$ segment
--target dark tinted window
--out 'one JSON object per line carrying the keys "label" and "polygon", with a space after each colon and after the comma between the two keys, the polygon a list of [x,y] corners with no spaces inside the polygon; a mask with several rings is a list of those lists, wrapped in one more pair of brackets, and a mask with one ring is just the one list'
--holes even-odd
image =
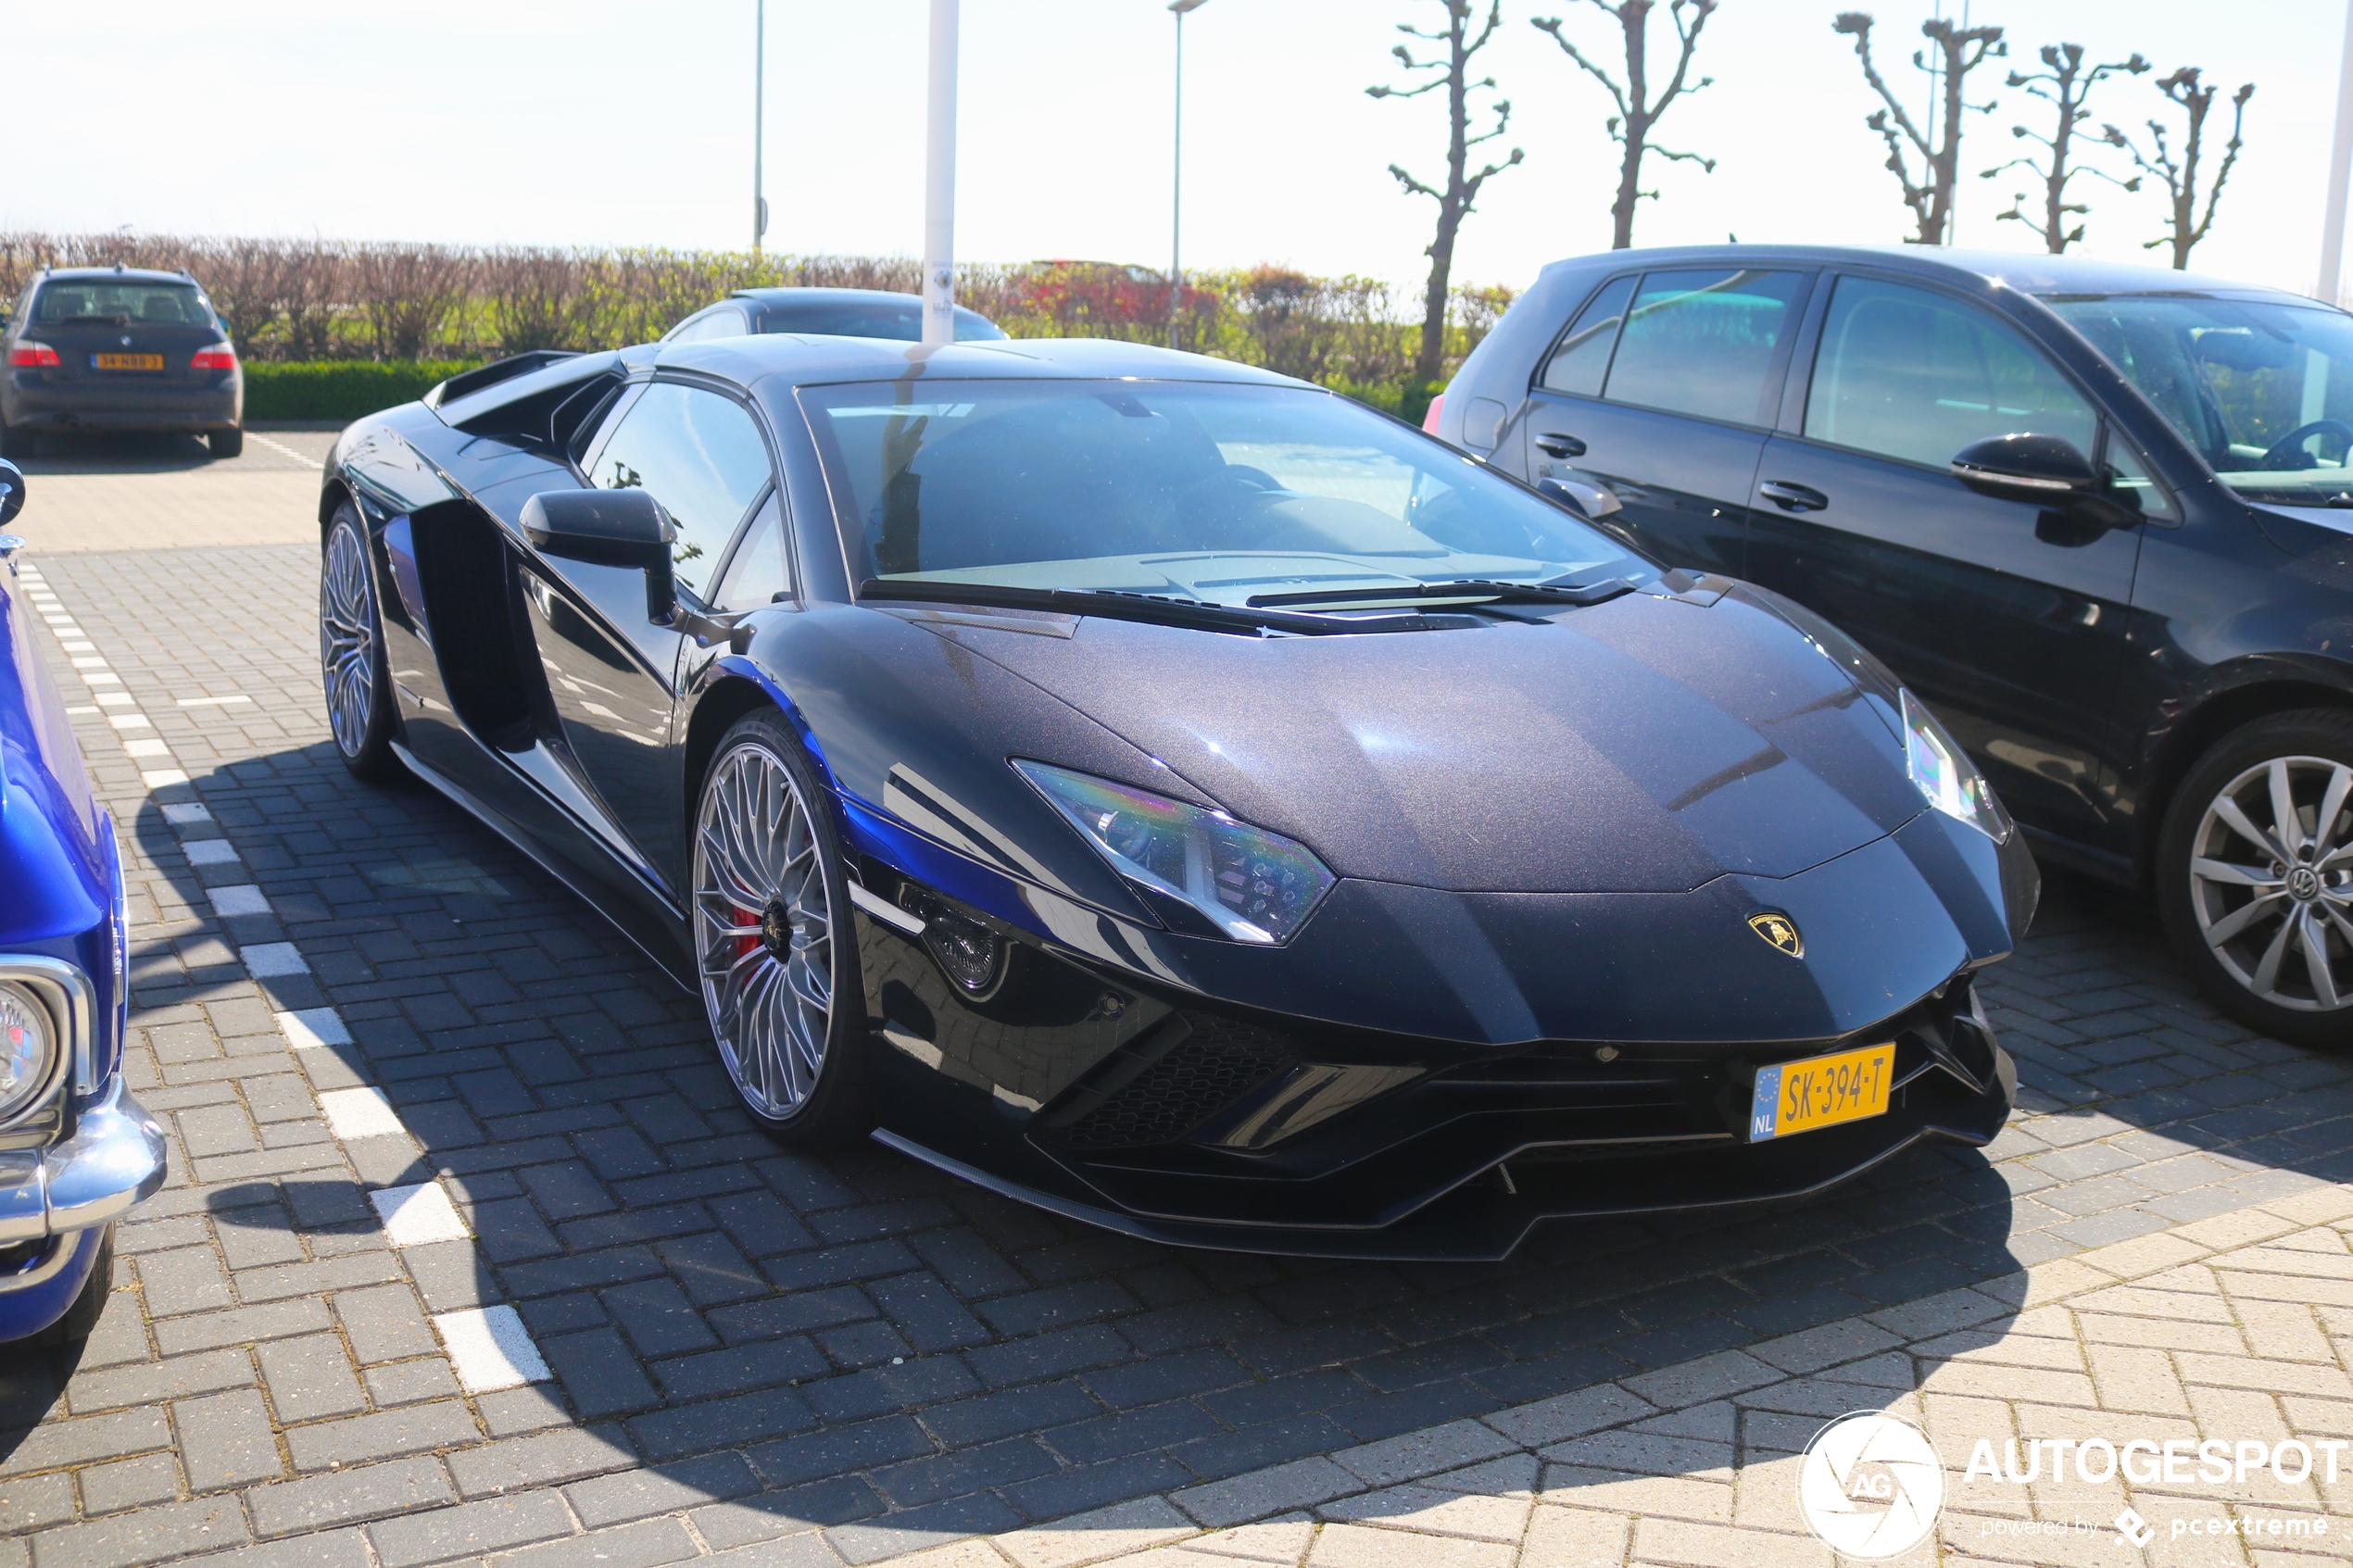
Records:
{"label": "dark tinted window", "polygon": [[50,282],[42,289],[35,310],[35,320],[46,325],[79,321],[112,324],[209,325],[212,319],[195,285],[95,280]]}
{"label": "dark tinted window", "polygon": [[1806,277],[1803,273],[1743,270],[1656,273],[1645,276],[1619,337],[1605,390],[1610,400],[1730,422],[1755,424],[1777,347],[1795,323],[1796,303],[1803,295]]}
{"label": "dark tinted window", "polygon": [[669,513],[679,535],[672,549],[679,583],[700,594],[743,515],[772,478],[766,450],[752,416],[727,397],[665,383],[650,385],[623,417],[617,430],[597,458],[593,482],[603,488],[642,487],[649,491]]}
{"label": "dark tinted window", "polygon": [[711,601],[722,610],[742,611],[771,603],[791,587],[779,500],[772,488],[729,561],[724,581]]}
{"label": "dark tinted window", "polygon": [[[761,332],[849,336],[915,342],[922,341],[921,299],[911,295],[904,305],[827,301],[774,304],[766,307]],[[956,341],[1003,340],[1007,335],[986,319],[969,309],[956,308]]]}
{"label": "dark tinted window", "polygon": [[1637,281],[1630,277],[1610,281],[1585,307],[1546,366],[1541,383],[1550,390],[1589,396],[1599,396],[1626,306]]}
{"label": "dark tinted window", "polygon": [[1807,400],[1805,433],[1813,439],[1943,469],[1962,447],[1985,437],[2023,432],[2060,436],[2088,456],[2093,450],[2097,419],[2092,408],[2036,348],[2013,329],[1975,308],[1930,291],[1851,276],[1839,281],[1824,322]]}

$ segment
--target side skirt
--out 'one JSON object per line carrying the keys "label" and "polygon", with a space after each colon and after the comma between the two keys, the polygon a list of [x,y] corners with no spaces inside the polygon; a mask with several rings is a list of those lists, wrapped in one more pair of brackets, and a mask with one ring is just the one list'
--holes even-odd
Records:
{"label": "side skirt", "polygon": [[404,764],[418,777],[497,834],[603,916],[680,988],[696,992],[698,984],[691,967],[673,947],[667,934],[632,908],[626,914],[610,907],[610,897],[564,857],[544,844],[525,827],[451,779],[420,761],[404,744],[396,740],[392,746]]}

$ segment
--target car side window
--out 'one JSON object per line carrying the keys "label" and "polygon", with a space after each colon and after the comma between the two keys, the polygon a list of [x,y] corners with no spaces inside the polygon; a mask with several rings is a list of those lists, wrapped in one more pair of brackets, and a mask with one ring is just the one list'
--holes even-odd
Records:
{"label": "car side window", "polygon": [[1743,270],[1651,273],[1644,277],[1625,320],[1609,369],[1604,395],[1608,400],[1700,418],[1755,426],[1779,347],[1796,324],[1808,277],[1803,272]]}
{"label": "car side window", "polygon": [[1988,436],[2029,433],[2062,437],[2086,455],[2094,451],[2098,418],[2092,406],[2025,336],[1980,309],[1929,291],[1868,278],[1843,277],[1838,282],[1824,322],[1807,396],[1804,434],[1814,440],[1944,470],[1961,448]]}
{"label": "car side window", "polygon": [[1599,396],[1625,309],[1638,280],[1631,276],[1616,279],[1604,285],[1582,309],[1545,367],[1541,384],[1548,390],[1585,396]]}
{"label": "car side window", "polygon": [[724,611],[744,611],[770,604],[790,593],[791,582],[780,502],[773,487],[730,558],[720,584],[711,597],[714,608]]}
{"label": "car side window", "polygon": [[2157,480],[2145,459],[2132,443],[2111,425],[2108,432],[2105,459],[2109,474],[2110,493],[2114,499],[2153,521],[2179,522],[2181,513],[2166,487]]}
{"label": "car side window", "polygon": [[743,313],[736,307],[729,307],[711,310],[704,316],[689,320],[670,342],[690,342],[749,335]]}
{"label": "car side window", "polygon": [[597,458],[591,483],[601,488],[644,487],[670,515],[678,535],[672,548],[676,582],[700,596],[746,510],[772,480],[767,450],[756,422],[745,408],[719,394],[668,383],[655,383],[639,396]]}

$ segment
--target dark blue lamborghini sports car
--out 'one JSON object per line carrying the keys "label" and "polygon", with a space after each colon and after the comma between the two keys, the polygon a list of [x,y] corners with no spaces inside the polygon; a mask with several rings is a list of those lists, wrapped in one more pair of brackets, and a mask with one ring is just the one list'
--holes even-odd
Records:
{"label": "dark blue lamborghini sports car", "polygon": [[321,642],[329,714],[341,754],[363,778],[413,771],[579,891],[705,1003],[718,1054],[751,1118],[788,1145],[873,1136],[913,1157],[1068,1217],[1184,1245],[1376,1258],[1500,1258],[1544,1218],[1792,1199],[1863,1172],[1922,1139],[1983,1144],[2004,1123],[2016,1084],[1972,990],[2032,918],[2037,875],[2000,804],[1929,712],[1842,633],[1773,593],[1633,557],[1579,512],[1612,501],[1559,481],[1541,491],[1324,390],[1218,361],[1100,341],[912,345],[781,333],[500,362],[346,431],[325,474]]}

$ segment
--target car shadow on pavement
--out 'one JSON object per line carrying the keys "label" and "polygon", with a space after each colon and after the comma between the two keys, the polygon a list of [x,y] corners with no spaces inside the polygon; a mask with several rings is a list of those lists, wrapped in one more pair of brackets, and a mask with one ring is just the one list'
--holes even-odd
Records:
{"label": "car shadow on pavement", "polygon": [[197,470],[225,460],[215,458],[203,437],[195,434],[126,432],[44,433],[40,439],[37,455],[12,459],[28,476],[101,474],[163,474]]}
{"label": "car shadow on pavement", "polygon": [[[334,1007],[353,1038],[294,1052],[314,1091],[380,1088],[405,1131],[321,1147],[318,1168],[217,1183],[201,1195],[233,1271],[307,1268],[321,1280],[366,1409],[454,1404],[428,1316],[511,1304],[553,1373],[551,1382],[472,1398],[488,1438],[572,1427],[590,1438],[533,1484],[564,1485],[591,1525],[687,1509],[712,1548],[818,1528],[852,1562],[1224,1480],[1780,1341],[2347,1173],[2353,1122],[2342,1068],[2228,1025],[2188,992],[2134,905],[2054,875],[2036,933],[1987,983],[1996,1025],[2020,1062],[2021,1115],[1988,1150],[1920,1146],[1822,1199],[1776,1211],[1553,1223],[1503,1264],[1384,1264],[1196,1252],[1098,1233],[971,1187],[875,1146],[819,1158],[775,1148],[739,1112],[701,1027],[699,1008],[539,870],[426,789],[360,787],[317,745],[241,779],[233,768],[193,784],[245,850],[273,913],[210,922],[231,944],[293,942],[306,972],[255,982],[275,1011]],[[369,1190],[438,1182],[471,1235],[386,1250]],[[203,911],[213,871],[187,865],[154,805],[134,828],[185,904]],[[586,1477],[624,1470],[643,1485],[589,1486]]]}

